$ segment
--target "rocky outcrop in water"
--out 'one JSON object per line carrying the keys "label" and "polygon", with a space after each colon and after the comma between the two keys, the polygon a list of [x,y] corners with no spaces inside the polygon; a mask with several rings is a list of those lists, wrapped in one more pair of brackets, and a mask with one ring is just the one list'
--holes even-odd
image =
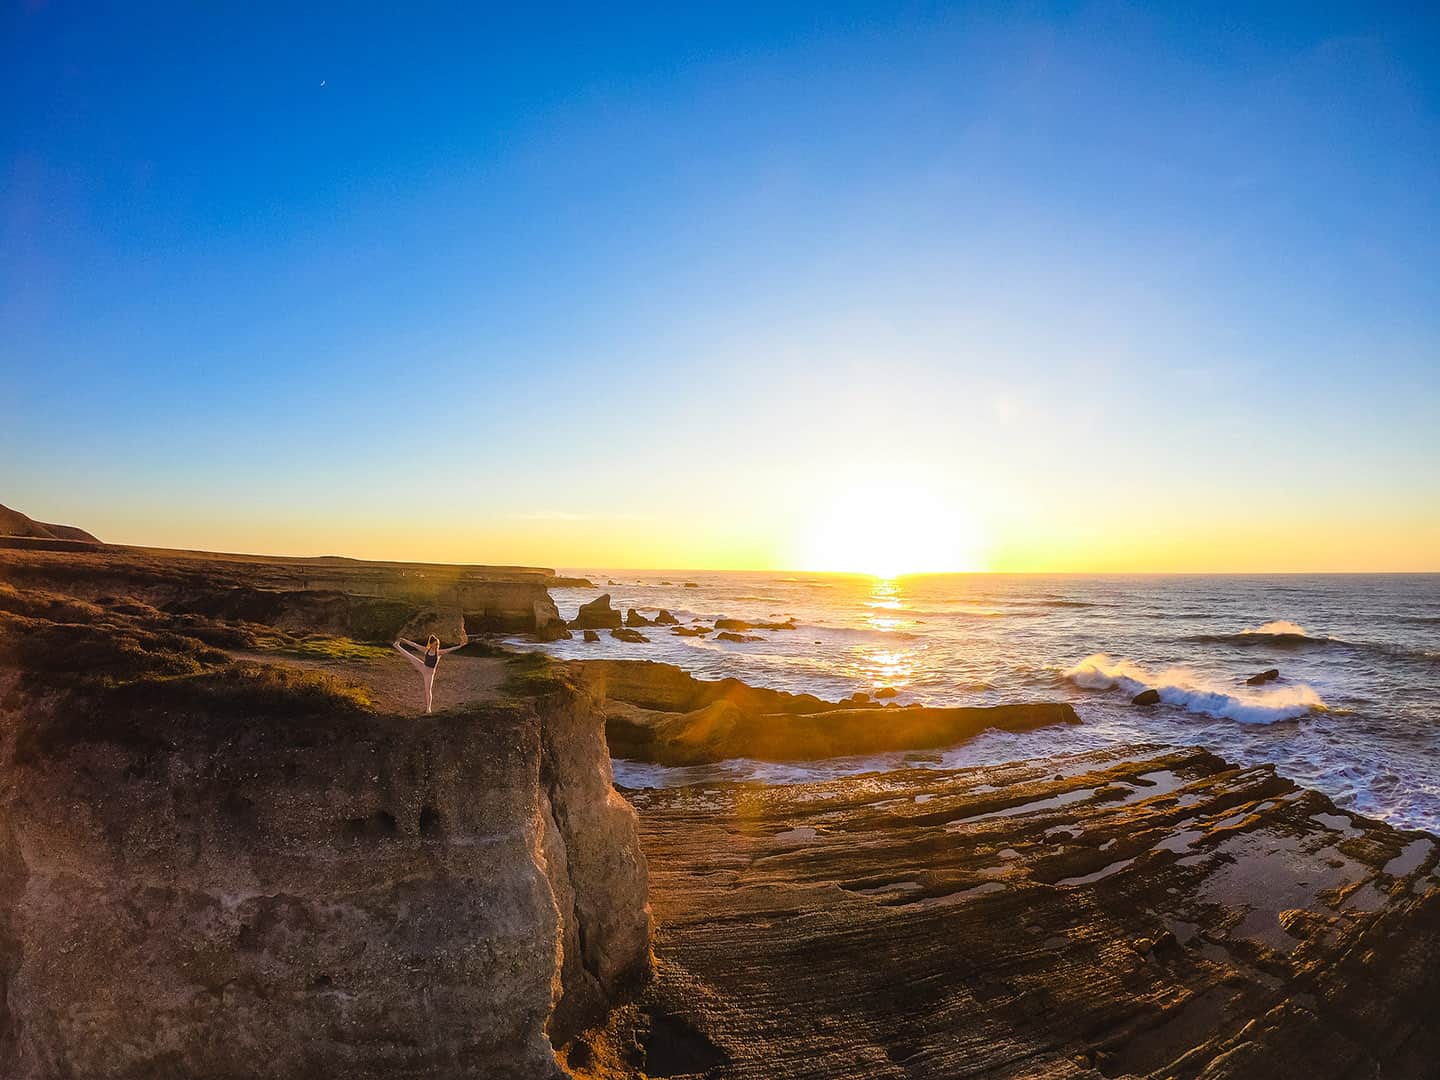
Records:
{"label": "rocky outcrop in water", "polygon": [[637,1004],[614,1014],[608,1033],[572,1047],[570,1061],[606,1063],[596,1076],[696,1076],[717,1080],[912,1080],[1139,1077],[1232,1080],[1275,1077],[1410,1080],[1433,1077],[1440,1046],[1433,1010],[1440,994],[1440,843],[1346,813],[1263,767],[1238,769],[1203,751],[1160,752],[1143,746],[960,771],[916,770],[781,787],[718,783],[632,792],[650,861],[659,978]]}
{"label": "rocky outcrop in water", "polygon": [[886,708],[868,701],[826,702],[816,697],[751,687],[737,680],[705,681],[667,664],[621,660],[576,662],[571,668],[605,700],[606,734],[613,757],[670,765],[691,765],[740,758],[774,761],[802,760],[951,746],[988,729],[1025,730],[1057,723],[1079,723],[1074,707],[1060,702],[960,708]]}
{"label": "rocky outcrop in water", "polygon": [[569,623],[570,629],[614,629],[622,626],[622,615],[612,607],[610,594],[604,594],[596,599],[580,606],[576,618]]}
{"label": "rocky outcrop in water", "polygon": [[716,629],[737,632],[745,632],[757,629],[775,631],[796,629],[796,624],[792,618],[783,622],[749,622],[744,620],[721,617],[715,620],[714,624]]}

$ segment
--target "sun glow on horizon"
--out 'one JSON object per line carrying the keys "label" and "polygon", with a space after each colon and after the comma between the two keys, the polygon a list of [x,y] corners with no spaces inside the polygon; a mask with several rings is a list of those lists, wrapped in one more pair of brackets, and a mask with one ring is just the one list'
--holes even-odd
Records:
{"label": "sun glow on horizon", "polygon": [[810,532],[803,554],[804,568],[813,572],[860,573],[888,581],[904,575],[977,571],[985,569],[980,533],[973,519],[958,507],[937,497],[933,492],[917,485],[879,483],[849,491],[820,514]]}

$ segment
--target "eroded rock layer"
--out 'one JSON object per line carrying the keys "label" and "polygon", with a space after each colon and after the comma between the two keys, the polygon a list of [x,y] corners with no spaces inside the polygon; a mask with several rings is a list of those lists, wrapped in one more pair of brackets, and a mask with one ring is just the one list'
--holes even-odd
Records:
{"label": "eroded rock layer", "polygon": [[606,734],[613,757],[671,765],[691,765],[740,758],[773,761],[814,759],[949,747],[988,729],[1027,730],[1057,723],[1080,723],[1074,708],[1066,703],[1033,702],[999,706],[943,708],[913,706],[904,708],[873,702],[828,702],[813,696],[752,687],[737,680],[703,681],[672,665],[648,661],[600,660],[572,662],[570,670],[605,699]]}
{"label": "eroded rock layer", "polygon": [[1234,768],[1204,751],[1159,753],[1141,748],[958,772],[917,770],[786,788],[727,784],[632,792],[651,865],[660,977],[642,1003],[622,1016],[606,1038],[578,1043],[570,1060],[595,1075],[729,1078],[1114,1077],[1430,1077],[1440,1050],[1440,883],[1437,841],[1339,812],[1329,801],[1262,768]]}

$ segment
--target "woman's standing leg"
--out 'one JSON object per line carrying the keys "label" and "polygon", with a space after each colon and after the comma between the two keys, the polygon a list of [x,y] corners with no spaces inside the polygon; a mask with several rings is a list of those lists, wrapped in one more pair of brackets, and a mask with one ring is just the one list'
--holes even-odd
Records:
{"label": "woman's standing leg", "polygon": [[428,715],[432,710],[432,704],[433,684],[435,672],[434,668],[425,667],[423,674],[426,706],[425,710]]}
{"label": "woman's standing leg", "polygon": [[420,674],[425,693],[426,711],[430,712],[431,680],[434,670],[429,668],[423,663],[408,652],[397,643],[393,643],[392,647],[410,662]]}

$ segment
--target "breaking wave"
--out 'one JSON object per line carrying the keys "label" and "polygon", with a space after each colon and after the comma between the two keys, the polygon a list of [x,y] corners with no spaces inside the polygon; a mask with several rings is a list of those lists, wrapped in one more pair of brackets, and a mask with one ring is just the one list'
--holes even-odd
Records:
{"label": "breaking wave", "polygon": [[1194,635],[1184,640],[1198,643],[1295,648],[1337,648],[1359,654],[1370,654],[1408,661],[1419,661],[1423,664],[1435,665],[1440,656],[1435,651],[1420,647],[1372,641],[1352,641],[1337,637],[1311,634],[1298,624],[1284,620],[1277,620],[1235,633]]}
{"label": "breaking wave", "polygon": [[955,616],[985,618],[1000,618],[1005,616],[1005,612],[995,608],[978,606],[970,604],[960,604],[958,605],[936,606],[916,608],[905,608],[901,611],[905,616],[939,618]]}
{"label": "breaking wave", "polygon": [[[903,630],[866,627],[848,627],[819,624],[800,623],[796,627],[796,631],[816,632],[825,634],[830,640],[838,642],[890,642],[920,640],[921,634]],[[799,637],[804,638],[803,632]]]}
{"label": "breaking wave", "polygon": [[1152,672],[1130,661],[1113,659],[1104,653],[1089,656],[1063,673],[1065,678],[1081,688],[1101,690],[1118,688],[1131,695],[1154,689],[1163,702],[1198,714],[1229,719],[1242,723],[1265,724],[1298,718],[1314,711],[1323,711],[1326,707],[1319,694],[1310,686],[1303,684],[1245,693],[1208,686],[1192,672],[1178,667]]}
{"label": "breaking wave", "polygon": [[1285,620],[1275,620],[1263,624],[1259,627],[1242,631],[1242,634],[1251,635],[1282,636],[1291,636],[1306,637],[1310,636],[1304,628],[1293,622]]}
{"label": "breaking wave", "polygon": [[1298,646],[1342,644],[1339,639],[1323,636],[1312,635],[1299,625],[1288,620],[1277,620],[1264,623],[1258,627],[1231,633],[1193,635],[1189,640],[1198,642],[1261,646]]}

